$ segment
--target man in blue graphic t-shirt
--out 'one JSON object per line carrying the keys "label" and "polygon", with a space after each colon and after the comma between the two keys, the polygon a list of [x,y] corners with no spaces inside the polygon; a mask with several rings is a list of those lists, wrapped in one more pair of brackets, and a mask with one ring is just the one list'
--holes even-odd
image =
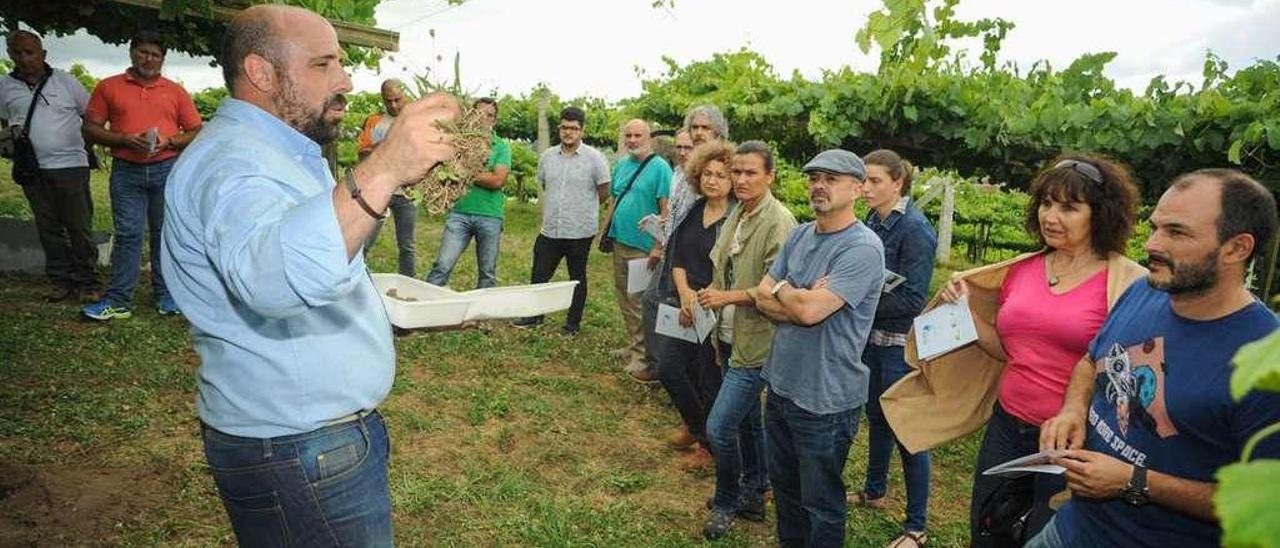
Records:
{"label": "man in blue graphic t-shirt", "polygon": [[[1213,507],[1216,470],[1238,459],[1244,443],[1256,432],[1280,420],[1280,394],[1254,393],[1237,402],[1229,396],[1230,362],[1240,346],[1268,335],[1280,325],[1275,316],[1251,295],[1243,283],[1250,259],[1267,246],[1277,227],[1276,204],[1270,192],[1247,176],[1233,170],[1201,170],[1179,177],[1162,197],[1150,219],[1154,230],[1146,245],[1152,271],[1146,281],[1136,283],[1120,298],[1090,347],[1089,357],[1076,367],[1061,412],[1042,426],[1041,449],[1069,449],[1055,462],[1067,468],[1066,477],[1074,496],[1027,546],[1032,548],[1129,546],[1158,547],[1219,546],[1221,533]],[[1280,438],[1273,436],[1256,447],[1253,458],[1280,458]]]}

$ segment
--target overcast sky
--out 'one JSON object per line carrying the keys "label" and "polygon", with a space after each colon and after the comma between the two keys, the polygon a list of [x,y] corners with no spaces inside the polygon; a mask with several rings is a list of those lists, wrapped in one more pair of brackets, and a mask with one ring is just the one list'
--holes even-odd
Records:
{"label": "overcast sky", "polygon": [[[652,8],[649,0],[472,0],[453,8],[437,0],[384,0],[377,10],[378,27],[400,32],[401,51],[384,59],[380,72],[361,70],[354,75],[357,91],[376,91],[381,78],[424,72],[451,74],[453,53],[461,52],[463,80],[466,89],[520,94],[543,81],[564,98],[587,94],[615,100],[640,94],[637,68],[652,77],[662,72],[664,55],[685,63],[745,47],[760,53],[785,77],[795,69],[811,79],[843,66],[873,72],[879,53],[861,54],[852,38],[869,13],[882,4],[877,0],[676,0],[675,9]],[[962,0],[958,10],[959,18],[1001,17],[1017,24],[1004,43],[1002,59],[1016,62],[1024,70],[1041,58],[1060,68],[1086,52],[1116,51],[1119,55],[1107,71],[1121,85],[1141,92],[1155,74],[1199,84],[1205,51],[1211,50],[1228,61],[1233,70],[1280,54],[1280,0]],[[128,65],[126,48],[106,45],[84,34],[45,40],[51,64],[64,68],[81,61],[96,76],[118,73]],[[193,90],[222,85],[220,73],[205,59],[170,53],[164,72]]]}

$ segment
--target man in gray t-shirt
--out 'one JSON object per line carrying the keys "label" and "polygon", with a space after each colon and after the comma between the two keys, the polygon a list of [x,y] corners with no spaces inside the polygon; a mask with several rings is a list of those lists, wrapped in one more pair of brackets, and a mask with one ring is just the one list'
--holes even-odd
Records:
{"label": "man in gray t-shirt", "polygon": [[822,152],[804,166],[816,221],[799,226],[791,234],[758,289],[757,308],[778,323],[769,355],[761,374],[770,389],[765,412],[769,476],[774,489],[778,537],[781,545],[843,546],[846,512],[843,468],[857,425],[861,406],[866,402],[869,371],[860,359],[870,331],[884,278],[883,246],[875,233],[858,221],[851,207],[865,177],[865,166],[854,153],[838,149]]}

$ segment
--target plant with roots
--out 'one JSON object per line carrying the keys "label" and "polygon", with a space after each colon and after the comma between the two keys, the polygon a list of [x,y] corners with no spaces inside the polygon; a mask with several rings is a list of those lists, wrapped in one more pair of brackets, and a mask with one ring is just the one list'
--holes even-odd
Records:
{"label": "plant with roots", "polygon": [[460,74],[460,56],[454,55],[454,81],[448,85],[435,83],[425,76],[415,75],[413,79],[416,90],[405,90],[416,99],[435,92],[445,92],[456,96],[461,104],[461,114],[457,120],[449,122],[440,122],[439,126],[448,136],[455,151],[454,157],[435,167],[418,183],[405,187],[404,194],[417,206],[424,206],[430,214],[441,214],[449,210],[470,188],[475,174],[485,169],[490,153],[491,130],[485,126],[483,113],[476,106],[471,94],[462,89]]}

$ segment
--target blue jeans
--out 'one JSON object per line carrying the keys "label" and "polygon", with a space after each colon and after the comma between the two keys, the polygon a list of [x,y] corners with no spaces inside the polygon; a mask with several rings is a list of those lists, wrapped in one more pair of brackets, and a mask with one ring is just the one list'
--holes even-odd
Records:
{"label": "blue jeans", "polygon": [[869,399],[866,408],[869,430],[868,463],[864,490],[869,498],[884,497],[887,491],[887,476],[893,449],[896,445],[902,463],[907,495],[907,506],[904,530],[917,532],[925,530],[926,525],[931,466],[929,451],[922,451],[913,455],[897,442],[895,436],[885,418],[879,400],[880,395],[910,371],[904,359],[902,346],[879,346],[867,344],[861,359],[870,369]]}
{"label": "blue jeans", "polygon": [[706,433],[716,465],[716,485],[713,505],[715,510],[730,513],[737,512],[744,497],[760,497],[768,488],[768,472],[765,460],[765,439],[762,426],[761,395],[764,384],[759,367],[752,368],[725,366],[723,379],[707,419]]}
{"label": "blue jeans", "polygon": [[1029,539],[1025,545],[1025,548],[1067,548],[1067,543],[1058,530],[1054,519],[1050,519],[1049,521],[1038,534]]}
{"label": "blue jeans", "polygon": [[456,263],[472,237],[476,239],[476,255],[478,274],[477,289],[497,286],[496,266],[503,223],[503,219],[499,218],[450,212],[447,216],[438,255],[425,281],[434,285],[443,286],[447,284]]}
{"label": "blue jeans", "polygon": [[206,458],[238,542],[241,547],[331,546],[390,547],[393,542],[388,476],[389,439],[382,417],[375,412],[356,420],[302,434],[265,439],[231,436],[205,425],[202,429]]}
{"label": "blue jeans", "polygon": [[[398,251],[398,273],[411,278],[416,275],[415,237],[415,225],[418,212],[417,208],[409,198],[399,194],[393,194],[388,207],[392,215]],[[379,220],[364,247],[366,253],[375,244],[386,220]]]}
{"label": "blue jeans", "polygon": [[847,514],[846,489],[841,475],[857,428],[861,407],[830,414],[815,414],[801,408],[792,401],[771,391],[767,397],[766,414],[770,478],[773,485],[779,543],[783,546],[828,547],[843,547]]}
{"label": "blue jeans", "polygon": [[[993,466],[1039,451],[1039,427],[1024,422],[1008,413],[997,400],[992,416],[988,421],[977,457],[971,495],[971,540],[974,547],[981,548],[995,545],[992,541],[980,534],[979,519],[984,502],[1000,487],[1001,483],[1012,479],[995,476],[986,476],[981,473]],[[1066,488],[1064,475],[1032,474],[1033,506],[1026,525],[1026,538],[1033,538],[1056,513],[1049,506],[1050,498]]]}
{"label": "blue jeans", "polygon": [[116,158],[113,163],[109,186],[115,234],[111,256],[111,280],[103,299],[116,306],[130,307],[140,271],[144,227],[149,237],[151,273],[154,299],[158,303],[169,296],[161,270],[160,247],[165,205],[164,197],[165,183],[176,158],[148,164],[139,164]]}

